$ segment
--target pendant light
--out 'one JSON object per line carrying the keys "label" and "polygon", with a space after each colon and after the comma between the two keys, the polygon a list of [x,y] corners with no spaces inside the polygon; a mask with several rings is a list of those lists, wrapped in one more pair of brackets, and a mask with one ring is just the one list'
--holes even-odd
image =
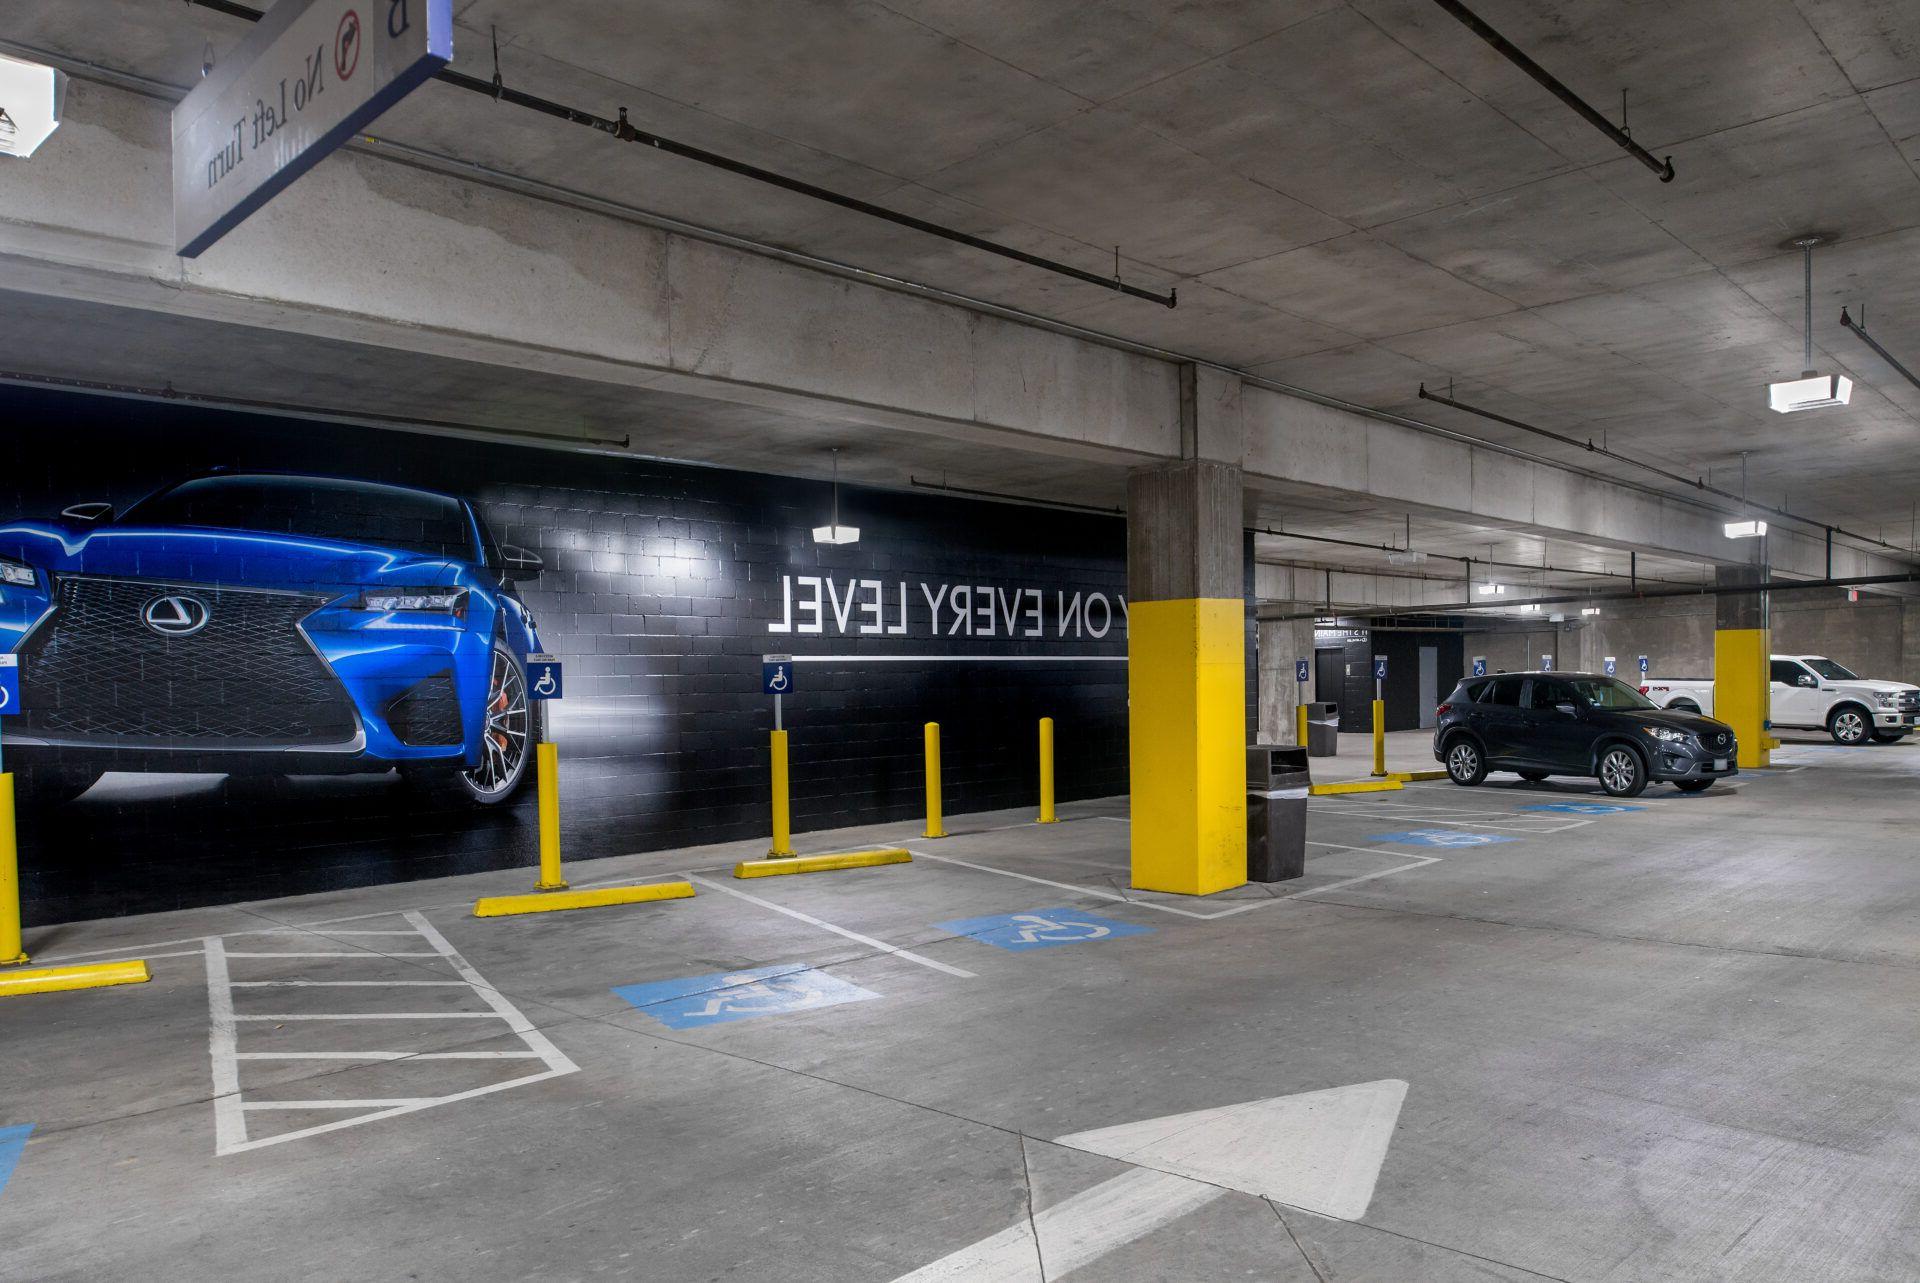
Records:
{"label": "pendant light", "polygon": [[1813,335],[1812,264],[1813,249],[1817,244],[1833,239],[1831,235],[1806,234],[1785,244],[1801,248],[1804,256],[1805,339],[1803,372],[1798,379],[1769,383],[1769,408],[1781,414],[1849,404],[1852,388],[1851,380],[1843,375],[1820,375],[1814,370]]}
{"label": "pendant light", "polygon": [[837,473],[838,447],[832,449],[833,461],[832,506],[830,524],[813,528],[812,536],[816,543],[828,545],[849,545],[859,542],[860,532],[859,527],[842,525],[839,516],[839,495]]}

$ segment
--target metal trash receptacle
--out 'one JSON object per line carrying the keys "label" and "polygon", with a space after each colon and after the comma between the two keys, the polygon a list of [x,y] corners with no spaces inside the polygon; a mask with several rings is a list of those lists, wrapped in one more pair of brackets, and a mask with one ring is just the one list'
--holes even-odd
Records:
{"label": "metal trash receptacle", "polygon": [[1335,702],[1308,702],[1307,707],[1308,739],[1308,755],[1312,757],[1336,757],[1338,750],[1339,720],[1339,705]]}
{"label": "metal trash receptacle", "polygon": [[1305,837],[1310,778],[1307,749],[1296,746],[1253,745],[1248,749],[1248,881],[1275,882],[1302,877],[1305,870]]}

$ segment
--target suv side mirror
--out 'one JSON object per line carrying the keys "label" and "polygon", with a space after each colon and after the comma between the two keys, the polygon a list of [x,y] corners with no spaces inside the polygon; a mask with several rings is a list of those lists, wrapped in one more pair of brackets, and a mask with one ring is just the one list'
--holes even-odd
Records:
{"label": "suv side mirror", "polygon": [[1798,686],[1808,688],[1818,688],[1819,682],[1817,678],[1809,674],[1802,673],[1796,680]]}
{"label": "suv side mirror", "polygon": [[106,521],[112,517],[114,511],[112,503],[99,501],[75,504],[63,509],[60,515],[66,519],[86,523],[96,523]]}
{"label": "suv side mirror", "polygon": [[523,582],[535,579],[544,567],[544,561],[539,555],[521,546],[506,544],[500,547],[503,577],[510,582]]}

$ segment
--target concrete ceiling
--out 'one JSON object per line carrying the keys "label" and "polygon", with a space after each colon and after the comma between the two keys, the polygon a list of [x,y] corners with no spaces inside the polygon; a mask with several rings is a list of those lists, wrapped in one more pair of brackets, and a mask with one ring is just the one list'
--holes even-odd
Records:
{"label": "concrete ceiling", "polygon": [[[1905,543],[1920,475],[1920,395],[1834,323],[1841,304],[1866,305],[1875,337],[1920,364],[1920,9],[1906,0],[1477,0],[1477,11],[1611,117],[1625,88],[1635,137],[1676,164],[1677,181],[1664,185],[1426,0],[1106,0],[1065,6],[1010,0],[827,0],[814,4],[458,0],[457,67],[487,77],[494,26],[508,84],[606,114],[623,105],[644,128],[1105,273],[1118,246],[1127,280],[1180,291],[1171,312],[438,85],[427,85],[375,126],[381,138],[744,236],[951,289],[1585,463],[1582,453],[1414,398],[1422,380],[1479,404],[1737,489],[1742,450],[1753,495]],[[245,31],[237,19],[156,0],[32,0],[10,7],[5,38],[183,87]],[[1813,227],[1843,238],[1816,259],[1817,366],[1855,377],[1852,407],[1784,418],[1763,409],[1763,383],[1800,371],[1800,260],[1779,242]],[[1392,542],[1401,514],[1347,514],[1367,542]],[[1422,546],[1468,553],[1489,531],[1434,529]],[[1554,547],[1548,560],[1589,565],[1621,554]],[[1514,540],[1501,559],[1539,558]],[[594,418],[590,395],[567,413]]]}

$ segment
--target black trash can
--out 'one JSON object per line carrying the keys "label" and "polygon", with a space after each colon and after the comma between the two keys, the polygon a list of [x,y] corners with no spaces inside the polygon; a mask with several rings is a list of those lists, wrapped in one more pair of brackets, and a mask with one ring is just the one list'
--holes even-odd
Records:
{"label": "black trash can", "polygon": [[1339,705],[1335,702],[1310,702],[1306,705],[1308,728],[1308,755],[1312,757],[1332,757],[1338,754],[1339,716]]}
{"label": "black trash can", "polygon": [[1303,877],[1305,869],[1305,837],[1310,778],[1307,749],[1296,746],[1254,745],[1248,749],[1248,881],[1275,882]]}

